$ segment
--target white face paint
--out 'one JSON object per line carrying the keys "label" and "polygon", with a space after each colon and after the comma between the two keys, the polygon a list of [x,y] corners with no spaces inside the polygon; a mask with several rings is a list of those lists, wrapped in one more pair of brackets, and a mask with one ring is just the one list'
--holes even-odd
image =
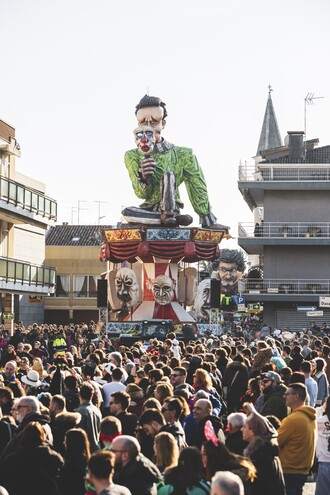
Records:
{"label": "white face paint", "polygon": [[135,129],[134,131],[135,141],[139,151],[144,154],[148,154],[152,152],[154,148],[154,145],[156,141],[155,134],[155,130],[151,127],[146,126],[142,126]]}
{"label": "white face paint", "polygon": [[134,306],[138,303],[139,293],[139,288],[135,272],[131,269],[124,267],[118,270],[116,274],[115,284],[116,284],[117,297],[124,303],[124,306]]}
{"label": "white face paint", "polygon": [[174,284],[173,280],[169,277],[165,275],[158,275],[154,280],[153,284],[153,288],[154,298],[157,303],[161,305],[166,305],[170,303],[174,298]]}

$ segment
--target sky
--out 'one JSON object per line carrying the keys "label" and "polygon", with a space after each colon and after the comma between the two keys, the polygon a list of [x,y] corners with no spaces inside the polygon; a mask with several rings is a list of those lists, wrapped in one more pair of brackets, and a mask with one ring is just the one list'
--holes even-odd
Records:
{"label": "sky", "polygon": [[[22,155],[16,162],[17,171],[47,184],[46,195],[58,201],[58,222],[78,223],[85,224],[117,224],[123,206],[137,206],[141,201],[134,195],[123,160],[124,151],[135,147],[132,130],[136,127],[135,106],[145,93],[161,97],[167,104],[168,116],[164,137],[175,144],[193,148],[206,177],[212,210],[221,223],[231,226],[231,233],[236,238],[238,222],[254,221],[237,187],[239,161],[252,164],[259,140],[270,84],[273,90],[272,98],[282,138],[291,130],[304,130],[304,99],[308,92],[323,97],[307,108],[307,139],[320,138],[320,145],[330,144],[330,75],[329,62],[330,31],[328,27],[330,4],[328,0],[169,0],[165,2],[126,0],[0,0],[1,23],[0,28],[1,66],[0,89],[0,118],[14,126]],[[184,212],[194,215],[194,225],[199,223],[182,186],[180,191],[185,203]],[[226,247],[235,246],[236,240],[229,240]]]}

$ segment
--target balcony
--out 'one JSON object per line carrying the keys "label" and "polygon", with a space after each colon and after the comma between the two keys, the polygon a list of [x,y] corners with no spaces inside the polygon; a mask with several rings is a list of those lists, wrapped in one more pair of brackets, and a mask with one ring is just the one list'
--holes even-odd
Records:
{"label": "balcony", "polygon": [[31,264],[23,261],[0,257],[0,290],[12,293],[44,294],[45,295],[53,293],[55,289],[55,280],[56,272],[55,268]]}
{"label": "balcony", "polygon": [[259,254],[263,253],[263,247],[267,245],[298,245],[302,246],[321,245],[326,245],[330,246],[330,222],[265,222],[259,226],[252,223],[244,222],[246,223],[239,223],[238,228],[239,245],[250,254]]}
{"label": "balcony", "polygon": [[252,299],[265,300],[276,300],[281,301],[285,300],[318,301],[320,295],[330,295],[330,279],[243,279],[239,280],[239,290],[241,294],[248,297],[253,295]]}
{"label": "balcony", "polygon": [[330,164],[290,164],[260,163],[256,165],[239,164],[239,177],[238,186],[240,191],[251,210],[259,206],[264,206],[264,197],[265,191],[330,191]]}
{"label": "balcony", "polygon": [[54,200],[31,188],[2,176],[0,178],[0,217],[12,223],[25,223],[27,222],[44,227],[51,223],[55,222],[57,218],[57,204]]}
{"label": "balcony", "polygon": [[330,181],[330,164],[316,164],[318,165],[310,164],[290,164],[260,163],[257,165],[240,164],[239,169],[239,181]]}

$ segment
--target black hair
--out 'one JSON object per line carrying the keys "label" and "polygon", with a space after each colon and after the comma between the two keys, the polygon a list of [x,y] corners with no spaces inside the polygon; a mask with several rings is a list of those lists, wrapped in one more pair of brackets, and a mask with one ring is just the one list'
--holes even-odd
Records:
{"label": "black hair", "polygon": [[138,110],[143,109],[141,108],[155,107],[159,107],[163,108],[163,118],[164,120],[167,116],[166,104],[158,97],[152,96],[146,94],[140,101],[136,106],[135,115],[137,114]]}
{"label": "black hair", "polygon": [[241,250],[221,249],[220,252],[220,257],[212,263],[212,266],[213,270],[217,270],[219,268],[219,264],[221,261],[227,263],[235,263],[237,264],[237,268],[240,272],[244,272],[246,266],[245,263],[243,252]]}

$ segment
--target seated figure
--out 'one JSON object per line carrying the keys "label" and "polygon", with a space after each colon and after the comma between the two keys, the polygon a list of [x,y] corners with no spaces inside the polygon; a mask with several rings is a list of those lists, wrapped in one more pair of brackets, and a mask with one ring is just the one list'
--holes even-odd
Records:
{"label": "seated figure", "polygon": [[[141,223],[153,225],[163,225],[167,226],[188,225],[192,222],[191,216],[180,214],[180,209],[184,207],[179,194],[179,186],[184,182],[186,186],[189,198],[194,210],[199,216],[202,227],[228,231],[229,227],[218,224],[209,204],[206,182],[201,168],[191,149],[177,146],[166,141],[162,138],[161,133],[166,123],[167,112],[165,103],[158,97],[145,95],[136,107],[136,114],[139,126],[135,131],[135,138],[138,148],[125,153],[125,163],[136,195],[144,201],[140,208],[134,207],[125,208],[122,213],[128,223]],[[152,136],[151,129],[155,132]]]}

